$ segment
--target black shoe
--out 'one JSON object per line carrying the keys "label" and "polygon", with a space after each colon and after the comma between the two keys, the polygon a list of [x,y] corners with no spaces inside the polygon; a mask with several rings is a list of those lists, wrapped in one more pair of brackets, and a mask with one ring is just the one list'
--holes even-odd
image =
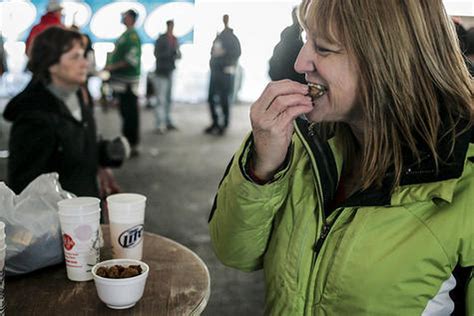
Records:
{"label": "black shoe", "polygon": [[174,125],[170,123],[168,124],[167,124],[166,128],[168,131],[177,130],[179,129]]}
{"label": "black shoe", "polygon": [[224,127],[218,127],[217,130],[217,135],[219,136],[223,136],[225,134],[226,130],[226,128]]}
{"label": "black shoe", "polygon": [[131,159],[133,157],[138,157],[140,155],[140,151],[139,148],[135,147],[134,146],[131,150],[130,155]]}
{"label": "black shoe", "polygon": [[154,133],[158,135],[162,135],[165,134],[165,129],[162,127],[158,127],[154,129]]}
{"label": "black shoe", "polygon": [[214,134],[214,131],[215,133],[218,129],[218,126],[214,125],[212,125],[208,127],[204,130],[204,133],[209,134]]}

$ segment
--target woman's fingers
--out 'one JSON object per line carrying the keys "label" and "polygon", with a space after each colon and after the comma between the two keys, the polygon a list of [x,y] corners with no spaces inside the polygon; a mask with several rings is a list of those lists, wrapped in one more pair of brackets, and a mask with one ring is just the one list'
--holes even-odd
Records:
{"label": "woman's fingers", "polygon": [[266,114],[270,116],[277,117],[283,112],[287,111],[287,109],[292,107],[301,105],[304,106],[312,107],[312,100],[309,96],[305,96],[300,94],[293,94],[291,95],[284,95],[276,97],[275,99],[266,111]]}
{"label": "woman's fingers", "polygon": [[255,110],[259,112],[264,112],[270,107],[273,102],[278,96],[295,94],[306,95],[308,92],[308,86],[297,82],[285,79],[280,81],[270,82],[266,87],[262,94],[259,98],[255,104]]}
{"label": "woman's fingers", "polygon": [[275,125],[279,125],[280,117],[285,112],[284,118],[290,115],[289,120],[294,119],[301,114],[311,112],[313,105],[310,97],[299,94],[287,95],[278,96],[272,103],[265,112],[261,112],[252,108],[250,113],[252,126],[259,129],[271,129]]}
{"label": "woman's fingers", "polygon": [[288,107],[285,111],[281,112],[279,116],[275,119],[279,121],[280,125],[285,126],[291,125],[296,118],[301,115],[307,113],[309,113],[313,108],[312,104],[308,105],[304,104],[306,105],[298,105],[290,107]]}
{"label": "woman's fingers", "polygon": [[273,82],[268,85],[260,97],[252,106],[250,111],[250,115],[253,132],[254,146],[255,151],[254,156],[254,172],[263,179],[269,179],[285,159],[293,130],[292,121],[301,114],[310,112],[313,108],[312,99],[307,95],[308,91],[308,86],[289,80],[282,80],[284,81]]}

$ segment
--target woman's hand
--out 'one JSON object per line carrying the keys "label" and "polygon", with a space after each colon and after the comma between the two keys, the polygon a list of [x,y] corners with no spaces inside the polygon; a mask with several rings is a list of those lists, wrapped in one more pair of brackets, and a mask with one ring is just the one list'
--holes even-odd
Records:
{"label": "woman's hand", "polygon": [[308,86],[288,79],[269,83],[257,101],[251,106],[250,113],[254,142],[253,165],[253,172],[259,179],[268,180],[272,178],[275,172],[284,161],[287,153],[293,131],[293,121],[302,114],[310,112],[313,108],[312,100],[308,95]]}
{"label": "woman's hand", "polygon": [[116,181],[111,169],[107,168],[99,168],[98,172],[99,188],[100,192],[99,193],[101,198],[105,198],[110,195],[113,194],[121,192],[121,188],[120,187]]}

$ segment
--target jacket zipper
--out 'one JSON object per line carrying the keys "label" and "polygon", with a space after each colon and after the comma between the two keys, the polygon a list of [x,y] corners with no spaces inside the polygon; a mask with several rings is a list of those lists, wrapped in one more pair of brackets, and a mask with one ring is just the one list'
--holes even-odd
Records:
{"label": "jacket zipper", "polygon": [[[313,258],[311,266],[311,276],[314,272],[314,268],[319,252],[323,245],[332,227],[341,213],[344,208],[340,208],[331,223],[328,223],[325,215],[324,206],[324,195],[322,185],[319,181],[315,180],[316,187],[319,191],[320,199],[318,199],[322,202],[321,213],[321,217],[323,224],[323,226],[319,235],[318,239],[312,248],[314,252],[313,253]],[[321,179],[317,177],[317,163],[315,157],[312,155],[311,164],[312,162],[313,175],[315,179]],[[326,168],[328,166],[326,157],[322,157],[322,162]],[[300,129],[296,129],[301,139],[306,142],[305,138],[301,134]],[[309,131],[309,135],[312,139],[314,135],[314,130],[310,128]],[[309,148],[308,152],[313,152]],[[333,179],[328,179],[332,182]],[[307,143],[306,146],[310,146]],[[310,286],[310,283],[307,285]]]}
{"label": "jacket zipper", "polygon": [[[313,251],[317,254],[321,248],[324,242],[330,231],[332,225],[330,225],[327,221],[324,210],[324,196],[323,189],[320,184],[320,190],[322,194],[321,202],[323,203],[321,218],[322,216],[323,226],[321,232],[317,241],[313,247]],[[307,132],[311,138],[314,138],[315,134],[314,128],[311,125]],[[322,157],[322,162],[325,168],[329,168],[326,157]],[[316,163],[313,167],[313,172],[315,179],[319,179],[318,178],[315,171],[317,167]],[[335,179],[329,178],[330,181],[329,185],[332,186],[334,185],[333,180]],[[318,142],[314,141],[315,146],[319,146]],[[333,222],[334,223],[339,215],[336,216]],[[313,261],[313,265],[314,264],[316,257]],[[317,157],[312,157],[315,158]]]}
{"label": "jacket zipper", "polygon": [[328,223],[326,219],[323,214],[323,226],[320,234],[318,239],[314,245],[313,250],[316,254],[315,260],[320,250],[321,250],[322,246],[333,226],[342,212],[343,208],[339,209],[333,212],[337,212],[332,222],[333,223]]}
{"label": "jacket zipper", "polygon": [[322,230],[317,241],[313,247],[313,251],[317,254],[318,254],[324,242],[330,231],[331,226],[329,224],[325,223],[323,224]]}
{"label": "jacket zipper", "polygon": [[[328,223],[323,211],[323,217],[322,215],[323,222],[323,226],[319,235],[318,239],[313,246],[313,257],[311,265],[310,279],[307,286],[311,286],[311,280],[313,279],[312,274],[316,273],[315,268],[316,262],[320,251],[324,243],[332,228],[336,222],[338,218],[344,209],[343,207],[333,212],[338,212],[331,223]],[[316,284],[313,284],[314,288],[313,293],[313,299],[307,298],[306,302],[315,301],[316,289]],[[311,311],[314,306],[305,306],[305,312],[308,307]],[[306,296],[311,292],[307,288]],[[317,275],[315,278],[317,279]]]}

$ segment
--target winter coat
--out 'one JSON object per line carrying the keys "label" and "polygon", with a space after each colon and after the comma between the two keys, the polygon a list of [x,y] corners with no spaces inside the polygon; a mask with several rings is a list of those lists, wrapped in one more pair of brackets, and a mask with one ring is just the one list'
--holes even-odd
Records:
{"label": "winter coat", "polygon": [[233,32],[233,29],[229,28],[225,28],[222,32],[217,35],[213,43],[210,62],[211,71],[223,71],[225,67],[232,66],[236,66],[239,58],[241,54],[241,48],[240,43],[238,39]]}
{"label": "winter coat", "polygon": [[[251,181],[246,168],[252,145],[252,137],[248,138],[235,155],[220,184],[210,219],[211,238],[216,254],[224,264],[246,271],[264,268],[266,288],[266,314],[277,315],[422,315],[450,315],[474,315],[474,283],[472,279],[474,262],[474,145],[471,138],[472,130],[457,137],[453,156],[441,165],[437,174],[431,155],[423,155],[421,165],[414,162],[408,151],[404,157],[405,167],[400,185],[391,193],[387,185],[379,189],[371,188],[353,195],[331,212],[327,206],[333,199],[341,174],[343,160],[334,137],[325,142],[308,131],[308,124],[302,120],[297,120],[286,167],[278,172],[270,184],[259,185]],[[449,145],[441,144],[445,150],[440,150],[441,159],[447,158]]]}
{"label": "winter coat", "polygon": [[43,173],[55,172],[59,173],[59,181],[63,188],[79,196],[98,196],[97,172],[99,161],[99,148],[96,137],[96,127],[91,107],[85,106],[82,100],[82,95],[78,92],[82,110],[82,122],[77,121],[63,102],[55,96],[40,82],[31,81],[25,89],[8,103],[3,115],[6,120],[13,122],[10,133],[9,146],[8,173],[8,185],[17,193],[21,192],[30,182]]}

